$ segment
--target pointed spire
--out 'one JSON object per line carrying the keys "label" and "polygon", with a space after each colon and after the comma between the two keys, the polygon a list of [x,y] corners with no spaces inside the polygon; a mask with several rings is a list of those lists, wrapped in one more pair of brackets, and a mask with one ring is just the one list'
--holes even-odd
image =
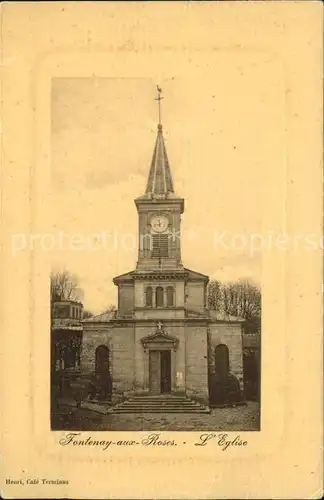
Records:
{"label": "pointed spire", "polygon": [[146,196],[159,198],[166,197],[172,193],[174,193],[172,178],[162,131],[161,114],[161,109],[162,91],[161,87],[158,85],[156,86],[158,95],[155,99],[158,103],[158,131],[151,165],[146,190]]}
{"label": "pointed spire", "polygon": [[158,124],[158,131],[151,165],[146,190],[146,194],[158,197],[167,196],[172,193],[174,193],[173,182],[165,145],[162,130],[162,125]]}
{"label": "pointed spire", "polygon": [[163,136],[163,130],[161,120],[161,99],[164,99],[161,96],[162,89],[157,85],[157,89],[158,95],[156,99],[158,102],[158,114],[159,120],[157,130],[157,137],[155,143],[154,150],[147,183],[146,189],[144,194],[135,199],[135,203],[145,200],[146,201],[167,199],[174,202],[181,202],[182,213],[184,209],[184,200],[175,194],[173,185],[172,176]]}

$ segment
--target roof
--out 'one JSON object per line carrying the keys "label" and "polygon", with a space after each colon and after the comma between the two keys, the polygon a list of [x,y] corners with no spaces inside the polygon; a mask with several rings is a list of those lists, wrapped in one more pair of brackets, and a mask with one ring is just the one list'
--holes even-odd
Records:
{"label": "roof", "polygon": [[67,326],[61,325],[59,326],[53,326],[52,329],[54,331],[67,331],[82,332],[83,330],[83,326]]}
{"label": "roof", "polygon": [[126,273],[116,276],[113,280],[114,284],[118,284],[124,282],[132,282],[135,277],[141,277],[150,276],[152,273],[156,275],[160,273],[160,274],[164,274],[169,273],[175,277],[184,277],[190,281],[206,281],[210,280],[208,276],[190,269],[186,268],[182,270],[165,269],[161,271],[146,271],[148,272],[142,271],[141,272],[135,271],[130,271]]}
{"label": "roof", "polygon": [[131,281],[133,280],[134,271],[129,271],[129,272],[119,275],[113,278],[113,283],[116,284],[120,282]]}
{"label": "roof", "polygon": [[208,276],[190,269],[186,268],[184,268],[184,270],[187,274],[188,272],[187,279],[192,280],[202,280],[206,281],[210,279],[209,278]]}
{"label": "roof", "polygon": [[116,311],[114,310],[115,311],[110,311],[99,314],[83,320],[83,323],[90,322],[107,322],[112,320],[115,319],[116,315]]}
{"label": "roof", "polygon": [[186,317],[191,318],[198,318],[196,317],[204,318],[208,318],[207,314],[208,312],[205,308],[202,312],[202,310],[187,309],[187,308],[185,309],[186,313]]}
{"label": "roof", "polygon": [[83,306],[82,302],[74,300],[64,299],[53,300],[53,305],[76,305],[82,307],[84,307]]}
{"label": "roof", "polygon": [[209,310],[209,315],[211,320],[222,322],[231,322],[242,323],[246,320],[243,318],[242,318],[226,314],[222,312],[220,312],[213,310]]}
{"label": "roof", "polygon": [[78,331],[82,331],[83,327],[81,322],[82,321],[69,318],[52,318],[52,330],[65,330]]}

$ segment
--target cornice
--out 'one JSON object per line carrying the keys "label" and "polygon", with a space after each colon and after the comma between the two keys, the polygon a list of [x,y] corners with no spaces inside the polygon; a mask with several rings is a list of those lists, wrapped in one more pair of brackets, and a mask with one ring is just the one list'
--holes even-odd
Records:
{"label": "cornice", "polygon": [[142,306],[138,306],[133,309],[136,311],[150,311],[148,312],[154,311],[154,312],[158,311],[162,312],[177,311],[181,310],[183,311],[186,309],[182,306],[164,307],[156,307]]}
{"label": "cornice", "polygon": [[153,210],[159,209],[160,207],[164,209],[166,205],[184,205],[185,200],[183,199],[185,198],[177,197],[173,197],[175,198],[169,197],[156,199],[154,198],[143,197],[139,197],[134,200],[135,204],[138,208],[141,204],[142,206],[143,211],[147,211],[148,208],[152,207]]}
{"label": "cornice", "polygon": [[142,273],[138,272],[134,273],[134,274],[133,278],[137,280],[162,280],[170,280],[170,278],[173,280],[180,281],[185,280],[187,275],[184,272],[180,271],[162,271],[156,270],[158,271],[153,271],[149,273]]}
{"label": "cornice", "polygon": [[[125,318],[119,317],[119,318],[108,320],[110,321],[94,322],[89,322],[85,323],[83,329],[88,330],[97,328],[102,328],[106,326],[113,328],[117,328],[126,325],[132,326],[147,325],[151,324],[154,325],[156,324],[156,318],[141,318],[129,317]],[[214,324],[221,325],[228,325],[228,324],[241,326],[241,322],[237,321],[223,319],[218,320],[212,319],[207,316],[204,317],[200,316],[195,317],[169,318],[163,318],[164,323],[169,324],[181,324],[185,326],[188,325],[199,325],[210,326]],[[137,310],[143,310],[147,308],[137,308]],[[173,309],[180,310],[184,308],[173,308]],[[163,313],[163,310],[160,311]]]}

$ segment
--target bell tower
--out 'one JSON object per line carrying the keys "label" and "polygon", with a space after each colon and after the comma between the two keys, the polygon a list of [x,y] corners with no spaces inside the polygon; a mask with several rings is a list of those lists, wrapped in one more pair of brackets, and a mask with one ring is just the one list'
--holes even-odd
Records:
{"label": "bell tower", "polygon": [[[112,317],[105,313],[90,321],[84,329],[87,340],[82,355],[91,373],[96,357],[96,349],[107,344],[112,355],[112,378],[114,386],[124,397],[135,397],[155,396],[170,394],[184,400],[189,397],[208,404],[208,350],[210,320],[206,302],[208,277],[183,266],[181,255],[181,217],[184,211],[184,199],[178,196],[175,191],[165,144],[161,119],[161,90],[158,86],[159,119],[151,164],[144,193],[135,199],[138,216],[139,244],[136,268],[114,278],[114,283],[118,288],[118,308]],[[230,338],[232,330],[224,323],[225,338]],[[144,399],[140,409],[147,409],[152,402]],[[219,343],[218,324],[215,324],[215,342]],[[193,409],[197,413],[197,404]],[[184,403],[187,408],[188,400]]]}
{"label": "bell tower", "polygon": [[161,120],[161,89],[157,86],[158,92],[159,120],[155,145],[145,193],[141,196],[135,199],[139,220],[139,241],[137,271],[150,271],[183,270],[181,259],[181,215],[184,210],[184,199],[177,196],[174,190],[170,166],[165,145]]}

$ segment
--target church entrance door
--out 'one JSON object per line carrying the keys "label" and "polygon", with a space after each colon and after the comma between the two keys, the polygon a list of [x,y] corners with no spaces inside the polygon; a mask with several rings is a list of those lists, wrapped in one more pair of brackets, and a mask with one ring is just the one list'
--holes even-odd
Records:
{"label": "church entrance door", "polygon": [[150,393],[155,395],[169,393],[171,392],[171,350],[150,350],[149,357],[149,379]]}
{"label": "church entrance door", "polygon": [[171,391],[171,351],[169,350],[163,350],[165,351],[161,351],[161,393],[170,393]]}

